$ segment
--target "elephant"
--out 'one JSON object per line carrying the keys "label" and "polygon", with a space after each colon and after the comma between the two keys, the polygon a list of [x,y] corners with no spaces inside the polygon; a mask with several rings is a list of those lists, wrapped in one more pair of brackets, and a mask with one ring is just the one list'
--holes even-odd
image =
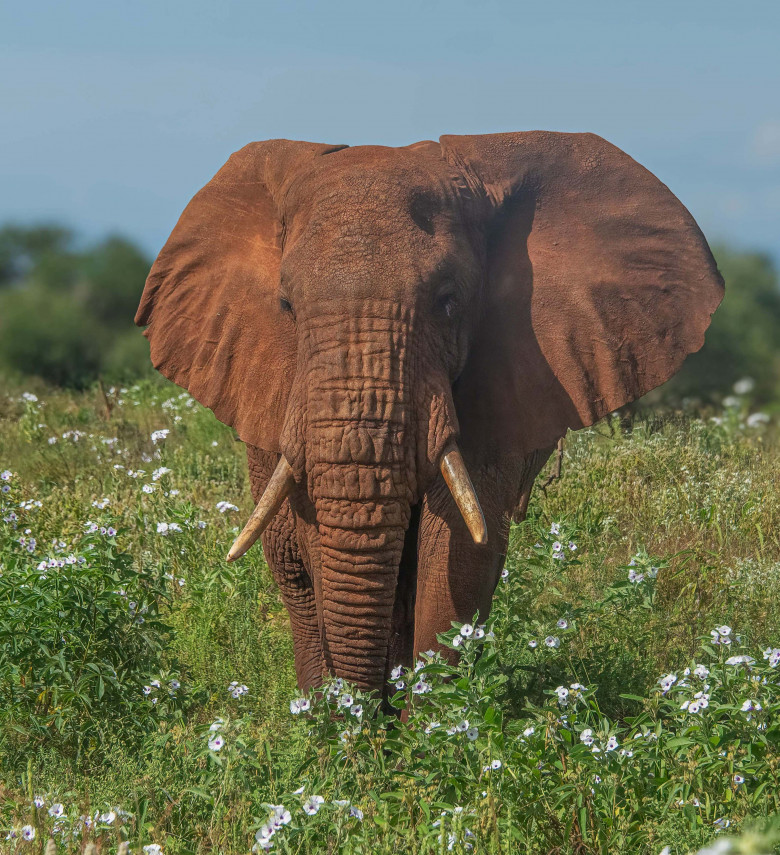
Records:
{"label": "elephant", "polygon": [[384,691],[392,667],[411,664],[420,651],[443,649],[436,637],[457,622],[487,619],[505,559],[512,515],[526,507],[532,484],[561,437],[596,421],[665,382],[701,344],[725,288],[705,238],[690,213],[660,180],[621,150],[593,133],[524,132],[444,136],[402,147],[330,145],[280,139],[250,143],[236,152],[188,204],[149,273],[135,322],[145,328],[153,365],[234,429],[245,445],[255,509],[227,557],[236,561],[259,539],[290,616],[297,682],[304,692],[338,676],[366,691]]}

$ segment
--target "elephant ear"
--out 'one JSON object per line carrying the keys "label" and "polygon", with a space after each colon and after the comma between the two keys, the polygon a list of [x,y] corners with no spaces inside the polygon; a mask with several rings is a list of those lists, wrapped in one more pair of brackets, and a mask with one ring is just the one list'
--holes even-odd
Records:
{"label": "elephant ear", "polygon": [[153,365],[166,377],[186,389],[222,421],[235,428],[244,442],[276,452],[295,366],[296,348],[292,318],[280,308],[279,297],[282,227],[276,204],[288,183],[300,168],[318,156],[344,148],[311,143],[274,140],[252,143],[239,150],[189,203],[151,269],[135,320],[138,325],[146,325]]}
{"label": "elephant ear", "polygon": [[587,426],[666,381],[678,370],[687,355],[701,348],[711,316],[723,297],[723,282],[705,239],[689,212],[663,183],[622,151],[596,135],[535,132],[441,137],[442,153],[453,167],[486,236],[485,310],[464,370],[455,387],[462,435],[524,454],[551,446],[569,429]]}

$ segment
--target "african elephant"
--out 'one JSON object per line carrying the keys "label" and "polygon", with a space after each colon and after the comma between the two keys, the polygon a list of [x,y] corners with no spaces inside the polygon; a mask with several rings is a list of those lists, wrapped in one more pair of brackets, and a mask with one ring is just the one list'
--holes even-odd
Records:
{"label": "african elephant", "polygon": [[724,287],[705,239],[688,211],[659,180],[619,149],[594,134],[531,132],[444,137],[403,147],[325,145],[281,139],[252,143],[238,151],[189,203],[151,270],[136,318],[150,341],[153,364],[236,430],[246,445],[256,510],[228,556],[235,560],[261,536],[263,547],[291,619],[298,682],[305,691],[331,672],[367,689],[380,689],[393,665],[412,662],[415,652],[437,647],[437,634],[475,615],[486,618],[505,557],[510,519],[561,435],[588,425],[666,381],[700,345]]}

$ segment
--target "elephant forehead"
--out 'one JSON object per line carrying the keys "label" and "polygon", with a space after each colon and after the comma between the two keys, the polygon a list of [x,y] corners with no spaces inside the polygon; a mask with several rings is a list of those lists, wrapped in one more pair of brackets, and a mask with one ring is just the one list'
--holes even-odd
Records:
{"label": "elephant forehead", "polygon": [[423,182],[424,175],[418,171],[399,168],[377,170],[361,165],[353,168],[337,170],[307,188],[308,196],[291,219],[285,244],[284,270],[293,277],[305,273],[320,277],[336,277],[345,284],[387,277],[412,283],[429,278],[444,267],[456,248],[454,223],[445,194],[431,181]]}

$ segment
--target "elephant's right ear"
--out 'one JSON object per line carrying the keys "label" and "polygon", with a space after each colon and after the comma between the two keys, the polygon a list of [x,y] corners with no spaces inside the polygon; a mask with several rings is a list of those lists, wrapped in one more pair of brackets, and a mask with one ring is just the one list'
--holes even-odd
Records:
{"label": "elephant's right ear", "polygon": [[235,428],[245,442],[276,452],[295,365],[295,333],[291,317],[280,309],[279,297],[282,227],[276,205],[285,185],[300,168],[317,157],[345,147],[284,140],[273,140],[248,144],[234,155],[188,205],[151,269],[135,320],[138,325],[148,325],[144,333],[150,341],[152,363],[164,376],[183,387],[225,423]]}

